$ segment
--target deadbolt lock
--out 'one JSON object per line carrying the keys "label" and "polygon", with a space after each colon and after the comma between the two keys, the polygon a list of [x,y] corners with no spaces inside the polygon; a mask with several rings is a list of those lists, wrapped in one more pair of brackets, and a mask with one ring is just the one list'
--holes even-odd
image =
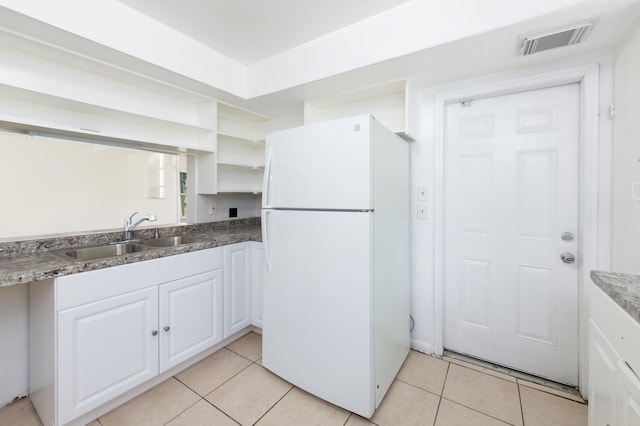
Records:
{"label": "deadbolt lock", "polygon": [[566,242],[570,242],[574,240],[574,235],[570,232],[565,232],[561,234],[561,239]]}

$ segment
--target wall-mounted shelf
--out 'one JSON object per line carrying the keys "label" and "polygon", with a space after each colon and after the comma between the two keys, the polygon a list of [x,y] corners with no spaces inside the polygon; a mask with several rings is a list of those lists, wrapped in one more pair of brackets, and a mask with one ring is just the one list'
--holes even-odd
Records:
{"label": "wall-mounted shelf", "polygon": [[0,30],[0,55],[4,58],[0,65],[0,120],[2,128],[21,133],[38,132],[52,137],[60,136],[97,143],[110,144],[167,152],[215,152],[216,101],[212,99],[82,57],[33,40],[29,40]]}
{"label": "wall-mounted shelf", "polygon": [[220,164],[231,164],[253,168],[258,167],[264,167],[265,162],[264,147],[264,143],[260,142],[252,141],[230,137],[222,134],[218,134],[217,145],[217,162]]}
{"label": "wall-mounted shelf", "polygon": [[44,134],[53,137],[57,135],[95,143],[114,144],[129,147],[169,152],[215,152],[215,131],[208,128],[179,122],[169,121],[121,111],[0,84],[3,95],[0,99],[0,128],[22,133]]}
{"label": "wall-mounted shelf", "polygon": [[263,168],[253,168],[236,165],[218,163],[217,167],[218,177],[218,193],[232,192],[239,193],[252,193],[257,194],[262,192]]}
{"label": "wall-mounted shelf", "polygon": [[238,108],[222,103],[218,103],[217,114],[217,130],[218,134],[253,142],[264,141],[265,136],[271,128],[271,120],[263,116]]}
{"label": "wall-mounted shelf", "polygon": [[263,169],[265,164],[264,141],[266,134],[271,130],[272,122],[266,117],[222,103],[217,104],[217,113],[216,154],[199,155],[197,161],[197,193],[201,194],[236,193],[261,193],[262,189]]}
{"label": "wall-mounted shelf", "polygon": [[415,101],[415,93],[408,80],[398,80],[314,99],[305,102],[304,111],[304,123],[308,124],[359,115],[368,114],[373,116],[386,127],[408,140],[414,140],[415,131],[417,123],[412,113]]}

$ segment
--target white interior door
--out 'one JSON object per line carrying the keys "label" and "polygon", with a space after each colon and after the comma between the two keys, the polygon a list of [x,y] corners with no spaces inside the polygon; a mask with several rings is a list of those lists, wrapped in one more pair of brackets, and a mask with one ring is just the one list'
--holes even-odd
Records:
{"label": "white interior door", "polygon": [[[571,385],[578,384],[578,232],[579,84],[568,85],[453,104],[446,107],[444,207],[444,344],[445,348]],[[577,260],[573,263],[564,263],[562,253],[571,253]]]}

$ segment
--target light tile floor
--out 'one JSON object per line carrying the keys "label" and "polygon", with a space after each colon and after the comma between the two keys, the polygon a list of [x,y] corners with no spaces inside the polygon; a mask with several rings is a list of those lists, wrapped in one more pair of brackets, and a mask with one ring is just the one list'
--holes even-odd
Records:
{"label": "light tile floor", "polygon": [[[496,426],[505,425],[544,426],[587,425],[587,407],[579,397],[449,358],[439,359],[412,350],[372,420],[368,420],[319,399],[297,388],[261,367],[261,335],[250,333],[198,363],[96,420],[89,426],[145,426],[149,425],[190,426],[210,425],[223,426],[245,425],[272,426],[302,425],[341,426],[391,425],[396,426],[425,425]],[[0,410],[0,426],[28,426],[42,424],[27,397]]]}

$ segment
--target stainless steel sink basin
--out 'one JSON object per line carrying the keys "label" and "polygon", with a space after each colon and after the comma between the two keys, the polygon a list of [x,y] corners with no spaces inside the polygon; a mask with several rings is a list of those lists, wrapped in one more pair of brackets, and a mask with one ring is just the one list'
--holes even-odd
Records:
{"label": "stainless steel sink basin", "polygon": [[140,241],[140,244],[150,247],[158,248],[159,247],[173,247],[181,245],[186,244],[201,242],[202,238],[194,236],[175,236],[173,237],[166,237],[155,239],[146,240]]}
{"label": "stainless steel sink basin", "polygon": [[142,245],[127,243],[119,243],[115,244],[110,244],[101,246],[87,247],[60,250],[55,253],[80,261],[89,261],[96,260],[149,250],[150,248]]}
{"label": "stainless steel sink basin", "polygon": [[126,254],[141,252],[154,249],[161,248],[173,247],[185,244],[196,243],[204,240],[200,237],[194,236],[176,236],[131,242],[113,243],[100,246],[73,248],[58,250],[53,252],[54,254],[64,258],[76,261],[90,261],[99,260]]}

